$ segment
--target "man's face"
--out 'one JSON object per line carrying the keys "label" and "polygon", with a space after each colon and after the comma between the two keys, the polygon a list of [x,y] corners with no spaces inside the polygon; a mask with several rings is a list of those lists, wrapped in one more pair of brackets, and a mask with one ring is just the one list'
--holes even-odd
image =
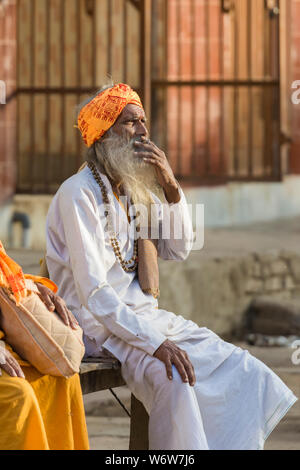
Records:
{"label": "man's face", "polygon": [[142,137],[148,138],[148,131],[146,125],[146,119],[144,110],[138,106],[132,104],[128,104],[124,109],[111,129],[112,129],[114,133],[129,140],[141,140]]}

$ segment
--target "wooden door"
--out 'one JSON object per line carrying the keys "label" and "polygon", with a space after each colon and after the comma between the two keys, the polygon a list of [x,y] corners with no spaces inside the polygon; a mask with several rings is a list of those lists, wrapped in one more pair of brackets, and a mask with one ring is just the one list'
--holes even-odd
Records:
{"label": "wooden door", "polygon": [[279,1],[253,0],[171,0],[153,0],[153,25],[154,43],[161,45],[153,49],[153,98],[152,103],[153,131],[158,142],[165,148],[178,178],[198,184],[206,184],[230,181],[272,181],[281,179],[280,139],[280,92],[279,59],[280,55],[279,34]]}
{"label": "wooden door", "polygon": [[76,122],[76,106],[86,98],[94,93],[111,78],[116,82],[127,82],[138,91],[142,90],[141,75],[141,19],[140,2],[125,0],[18,0],[18,110],[17,114],[18,142],[17,156],[18,162],[18,192],[33,193],[53,193],[64,180],[77,171],[84,158],[84,147],[78,130],[73,127]]}

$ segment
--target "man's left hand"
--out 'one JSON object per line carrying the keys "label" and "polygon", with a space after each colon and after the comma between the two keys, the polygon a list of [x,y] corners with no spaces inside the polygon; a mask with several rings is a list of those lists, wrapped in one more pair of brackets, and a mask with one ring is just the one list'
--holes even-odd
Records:
{"label": "man's left hand", "polygon": [[73,329],[78,329],[78,323],[74,316],[68,309],[64,300],[53,292],[52,290],[40,283],[35,283],[39,291],[39,295],[41,299],[44,303],[48,309],[48,310],[52,312],[56,311],[57,313],[65,324]]}
{"label": "man's left hand", "polygon": [[167,199],[169,203],[174,203],[179,202],[180,199],[179,186],[165,154],[162,150],[157,147],[153,142],[143,137],[141,142],[136,141],[134,144],[136,148],[135,155],[139,158],[143,158],[144,161],[155,166],[156,173],[159,184],[163,187]]}

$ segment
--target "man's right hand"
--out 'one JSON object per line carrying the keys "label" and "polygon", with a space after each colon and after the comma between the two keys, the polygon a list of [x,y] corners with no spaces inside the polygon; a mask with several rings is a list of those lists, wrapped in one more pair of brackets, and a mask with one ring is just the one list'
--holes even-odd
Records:
{"label": "man's right hand", "polygon": [[24,378],[25,380],[25,376],[18,362],[8,350],[4,348],[1,348],[0,353],[0,376],[1,374],[1,369],[2,369],[6,372],[12,377],[17,377]]}
{"label": "man's right hand", "polygon": [[181,377],[183,382],[189,382],[190,386],[195,386],[196,379],[193,365],[190,360],[187,353],[181,349],[175,344],[169,340],[167,340],[161,344],[161,345],[155,352],[153,356],[165,363],[168,378],[172,380],[173,376],[172,371],[172,364],[174,364],[179,373]]}

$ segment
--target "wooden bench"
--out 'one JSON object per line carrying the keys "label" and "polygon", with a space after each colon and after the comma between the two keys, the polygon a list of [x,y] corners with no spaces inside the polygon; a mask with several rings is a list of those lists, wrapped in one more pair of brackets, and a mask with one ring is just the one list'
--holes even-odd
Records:
{"label": "wooden bench", "polygon": [[[126,385],[122,377],[120,364],[118,360],[114,358],[101,357],[97,358],[88,358],[83,360],[80,369],[80,377],[82,390],[83,394],[87,394],[118,387]],[[148,450],[148,429],[149,417],[142,403],[132,394],[131,399],[130,439],[129,446],[129,450]]]}

